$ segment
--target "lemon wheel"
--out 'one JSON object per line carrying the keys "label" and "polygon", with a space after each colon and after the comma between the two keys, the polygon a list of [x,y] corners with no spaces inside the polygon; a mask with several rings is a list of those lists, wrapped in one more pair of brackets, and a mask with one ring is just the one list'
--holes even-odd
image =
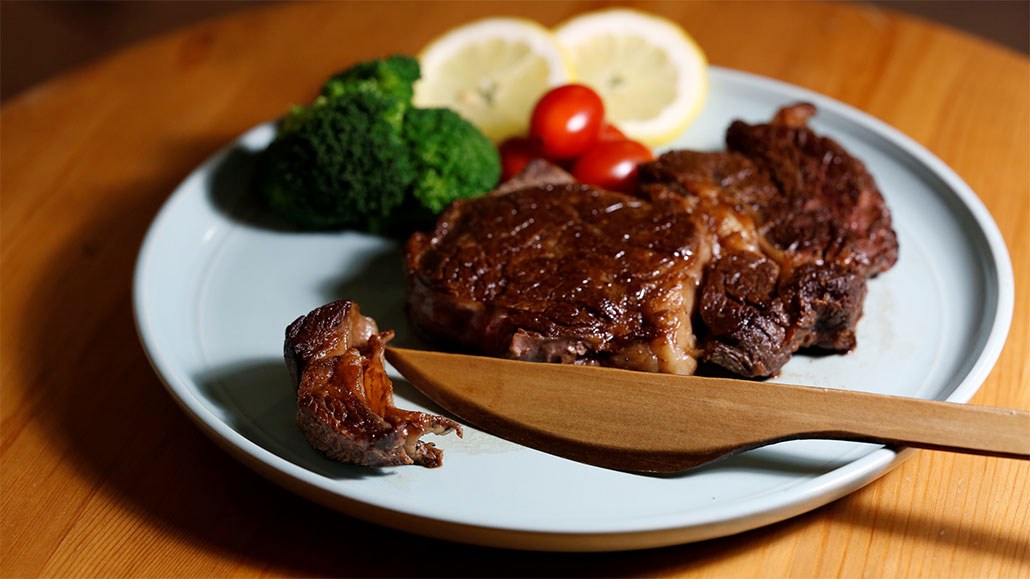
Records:
{"label": "lemon wheel", "polygon": [[610,9],[579,15],[559,26],[554,32],[570,58],[579,81],[600,93],[605,105],[607,118],[631,138],[653,145],[658,145],[676,138],[702,109],[708,87],[707,59],[695,41],[676,23],[664,18],[628,9]]}
{"label": "lemon wheel", "polygon": [[475,125],[489,138],[495,141],[525,133],[532,108],[536,102],[549,88],[570,82],[573,76],[568,58],[552,32],[535,22],[513,18],[490,18],[455,28],[429,43],[418,57],[422,71],[422,79],[416,83],[414,102],[417,107],[447,107],[453,109]]}

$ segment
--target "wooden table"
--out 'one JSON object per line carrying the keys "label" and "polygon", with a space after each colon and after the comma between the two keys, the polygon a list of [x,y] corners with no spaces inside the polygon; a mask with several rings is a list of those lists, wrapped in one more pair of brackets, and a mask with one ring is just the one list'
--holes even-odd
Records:
{"label": "wooden table", "polygon": [[[144,357],[133,326],[129,292],[136,253],[151,218],[174,187],[192,168],[241,132],[309,98],[325,77],[355,60],[394,52],[413,53],[438,32],[474,17],[499,14],[532,16],[548,26],[602,2],[497,5],[473,2],[441,5],[327,3],[262,7],[154,39],[28,91],[2,108],[2,506],[0,576],[442,575],[823,576],[1030,576],[1030,463],[925,451],[859,492],[803,516],[741,535],[695,544],[638,552],[584,555],[524,553],[465,546],[392,531],[323,509],[268,482],[233,460],[204,436],[171,401]],[[874,115],[919,141],[950,165],[979,193],[1003,232],[1016,270],[1017,298],[1011,334],[999,361],[973,403],[1030,409],[1028,226],[1030,222],[1030,66],[1026,57],[954,31],[873,8],[843,4],[675,3],[646,6],[681,21],[705,49],[712,63],[774,77],[829,95]]]}

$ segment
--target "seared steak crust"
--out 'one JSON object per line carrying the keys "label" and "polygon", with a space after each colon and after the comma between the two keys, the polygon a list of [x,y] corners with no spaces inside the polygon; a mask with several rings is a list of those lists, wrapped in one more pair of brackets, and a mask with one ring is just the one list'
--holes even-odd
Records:
{"label": "seared steak crust", "polygon": [[297,422],[310,445],[332,459],[367,466],[388,466],[411,464],[433,467],[441,465],[442,451],[419,439],[425,433],[444,434],[456,432],[461,436],[461,427],[448,419],[424,413],[398,409],[393,404],[392,384],[384,368],[384,346],[394,336],[392,331],[379,333],[373,320],[360,314],[357,304],[350,301],[337,301],[318,308],[293,322],[287,329],[284,350],[285,360],[296,388],[298,403]]}
{"label": "seared steak crust", "polygon": [[705,340],[705,358],[738,374],[747,376],[768,375],[779,369],[792,356],[794,331],[793,317],[779,294],[778,282],[779,268],[775,262],[755,252],[732,251],[715,260],[708,269],[701,293],[699,305],[700,316],[708,333]]}
{"label": "seared steak crust", "polygon": [[529,169],[538,176],[520,189],[457,202],[442,214],[431,235],[416,233],[407,244],[406,261],[410,291],[410,315],[418,331],[456,346],[493,355],[527,360],[609,365],[646,370],[690,373],[695,365],[690,317],[694,289],[710,248],[706,237],[680,208],[682,200],[661,204],[569,182],[565,172],[537,164]]}
{"label": "seared steak crust", "polygon": [[[767,200],[759,212],[762,232],[771,253],[778,253],[777,260],[790,269],[804,263],[833,263],[845,266],[854,265],[866,277],[888,270],[897,260],[898,246],[889,211],[883,198],[863,163],[853,157],[832,139],[818,136],[802,122],[814,113],[812,105],[802,104],[785,108],[771,124],[752,125],[739,121],[732,122],[725,139],[729,149],[751,158],[781,193]],[[774,122],[784,119],[796,124]]]}
{"label": "seared steak crust", "polygon": [[861,314],[867,279],[891,267],[897,259],[897,242],[885,202],[864,165],[832,140],[815,134],[806,125],[815,107],[802,103],[781,109],[769,124],[732,123],[727,132],[728,152],[673,151],[639,167],[640,188],[636,198],[575,184],[567,173],[545,164],[531,164],[524,173],[488,196],[457,202],[442,214],[433,233],[413,235],[406,248],[410,316],[416,328],[427,337],[488,354],[528,360],[605,365],[665,372],[692,373],[699,357],[747,377],[773,376],[798,348],[813,347],[846,352],[855,346],[855,325]]}
{"label": "seared steak crust", "polygon": [[695,204],[694,200],[719,198],[722,210],[703,210],[705,221],[730,207],[748,214],[746,219],[736,219],[737,237],[758,239],[753,246],[727,243],[731,238],[725,230],[716,234],[715,259],[707,268],[698,303],[704,358],[743,376],[768,376],[776,373],[797,349],[808,346],[846,352],[855,346],[854,326],[860,316],[868,278],[889,268],[897,260],[897,242],[885,202],[863,164],[830,139],[816,135],[804,125],[815,109],[804,103],[780,110],[770,124],[750,125],[736,120],[726,133],[730,153],[669,152],[639,169],[645,195],[676,193]]}

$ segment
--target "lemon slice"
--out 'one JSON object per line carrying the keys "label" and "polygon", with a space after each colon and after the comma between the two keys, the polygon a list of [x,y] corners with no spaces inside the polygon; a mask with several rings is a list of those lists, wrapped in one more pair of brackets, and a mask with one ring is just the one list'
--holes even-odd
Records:
{"label": "lemon slice", "polygon": [[695,41],[677,24],[664,18],[628,9],[610,9],[579,15],[559,26],[555,31],[560,42],[569,54],[579,82],[592,87],[601,95],[605,105],[607,119],[631,138],[652,145],[658,145],[676,138],[702,109],[708,87],[707,59]]}
{"label": "lemon slice", "polygon": [[453,29],[431,42],[419,55],[422,77],[415,85],[414,104],[418,107],[449,107],[474,124],[490,139],[498,141],[510,136],[525,134],[532,109],[536,102],[549,88],[570,82],[573,74],[567,57],[551,31],[532,21],[514,18],[488,18]]}

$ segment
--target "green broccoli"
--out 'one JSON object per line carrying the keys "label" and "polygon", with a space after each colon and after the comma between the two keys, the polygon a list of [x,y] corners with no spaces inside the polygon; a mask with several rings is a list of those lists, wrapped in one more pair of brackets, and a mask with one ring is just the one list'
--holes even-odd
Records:
{"label": "green broccoli", "polygon": [[406,56],[392,56],[386,59],[361,62],[331,77],[324,85],[319,99],[337,99],[355,92],[369,91],[394,99],[397,104],[384,118],[400,132],[404,115],[412,105],[414,83],[420,76],[418,61]]}
{"label": "green broccoli", "polygon": [[492,189],[497,183],[502,172],[498,150],[477,128],[450,109],[432,109],[410,109],[405,118],[404,133],[413,156],[415,166],[419,174],[413,185],[412,194],[421,206],[436,214],[441,211],[454,200],[476,196]]}
{"label": "green broccoli", "polygon": [[343,97],[316,100],[312,105],[295,110],[287,116],[276,138],[265,152],[261,189],[270,207],[297,225],[315,229],[349,227],[375,231],[392,210],[402,204],[417,176],[403,133],[385,119],[394,114],[398,103],[395,99],[368,91],[358,91]]}
{"label": "green broccoli", "polygon": [[377,232],[401,233],[413,226],[424,224],[454,199],[473,196],[491,189],[499,180],[500,164],[497,149],[472,125],[448,109],[417,109],[412,106],[413,84],[419,77],[418,62],[408,57],[396,56],[360,63],[328,79],[318,97],[308,106],[294,107],[281,121],[276,138],[264,153],[259,189],[270,207],[296,225],[308,228],[354,228]]}
{"label": "green broccoli", "polygon": [[381,60],[373,60],[359,63],[331,77],[324,85],[321,94],[326,97],[332,98],[353,90],[371,90],[391,96],[408,105],[413,101],[413,84],[420,78],[420,69],[417,61],[409,56],[395,55]]}

